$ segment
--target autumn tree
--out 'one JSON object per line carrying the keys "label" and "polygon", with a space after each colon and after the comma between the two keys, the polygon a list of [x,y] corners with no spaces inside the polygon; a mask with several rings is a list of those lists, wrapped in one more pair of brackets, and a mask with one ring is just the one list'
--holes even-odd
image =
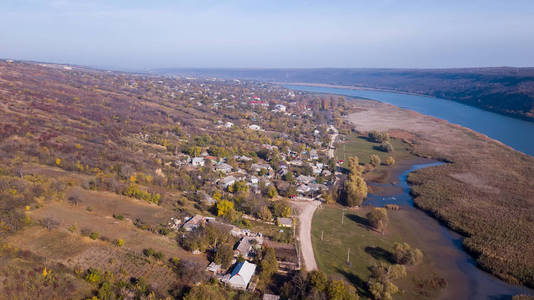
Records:
{"label": "autumn tree", "polygon": [[374,265],[369,268],[371,272],[369,279],[367,283],[369,291],[372,295],[374,299],[387,300],[391,300],[394,294],[398,293],[399,289],[396,285],[392,283],[392,280],[399,279],[406,276],[406,270],[404,266],[400,265],[389,265],[383,262]]}
{"label": "autumn tree", "polygon": [[371,227],[372,227],[376,230],[383,233],[388,223],[388,220],[387,211],[385,208],[377,207],[378,208],[374,208],[369,212],[368,212],[366,216]]}
{"label": "autumn tree", "polygon": [[376,168],[377,167],[380,165],[381,161],[379,156],[375,154],[371,154],[369,158],[370,162],[371,165]]}
{"label": "autumn tree", "polygon": [[409,244],[405,243],[398,243],[398,242],[394,244],[393,251],[393,255],[395,260],[398,264],[407,265],[414,265],[420,263],[423,259],[423,255],[422,251],[416,248],[412,248]]}
{"label": "autumn tree", "polygon": [[345,186],[346,202],[348,206],[354,206],[361,205],[363,201],[367,196],[368,191],[367,186],[362,174],[362,169],[359,163],[358,157],[354,156],[354,157],[349,158],[349,173],[348,178],[345,182]]}
{"label": "autumn tree", "polygon": [[267,206],[263,206],[257,213],[259,218],[265,221],[271,221],[272,219],[272,214],[270,210]]}
{"label": "autumn tree", "polygon": [[389,136],[387,132],[379,131],[372,131],[368,133],[369,140],[370,138],[373,142],[380,143],[385,142],[390,140]]}
{"label": "autumn tree", "polygon": [[391,166],[395,164],[395,159],[391,156],[389,156],[386,160],[386,162],[385,160],[386,165]]}
{"label": "autumn tree", "polygon": [[393,152],[394,150],[394,149],[392,145],[389,141],[384,141],[386,142],[382,142],[378,147],[378,149],[384,152]]}
{"label": "autumn tree", "polygon": [[231,211],[234,210],[234,203],[228,200],[222,200],[218,202],[216,207],[217,209],[217,216],[223,216],[227,214]]}

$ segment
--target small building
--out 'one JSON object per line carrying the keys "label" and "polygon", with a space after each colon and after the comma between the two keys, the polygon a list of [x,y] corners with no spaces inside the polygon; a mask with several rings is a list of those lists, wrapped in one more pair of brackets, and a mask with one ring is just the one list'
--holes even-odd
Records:
{"label": "small building", "polygon": [[292,227],[293,223],[291,218],[279,217],[278,216],[277,221],[278,225],[284,227]]}
{"label": "small building", "polygon": [[255,272],[256,265],[245,261],[242,262],[238,263],[231,273],[230,277],[227,282],[231,287],[239,289],[246,290],[251,279]]}
{"label": "small building", "polygon": [[310,159],[315,160],[319,159],[319,157],[318,153],[316,149],[312,149],[310,152]]}
{"label": "small building", "polygon": [[199,215],[195,215],[187,220],[182,226],[182,228],[186,231],[192,231],[192,230],[197,228],[203,224],[205,223],[205,219],[203,216]]}
{"label": "small building", "polygon": [[262,236],[248,236],[244,231],[245,236],[240,240],[236,248],[236,254],[248,259],[252,258],[254,256],[256,248],[260,248],[263,243],[263,239]]}
{"label": "small building", "polygon": [[297,182],[303,184],[307,184],[311,183],[315,181],[315,178],[311,176],[301,175],[296,178]]}
{"label": "small building", "polygon": [[261,127],[257,125],[254,124],[247,127],[250,129],[256,131],[260,131],[261,129]]}
{"label": "small building", "polygon": [[233,176],[229,176],[222,178],[220,182],[223,188],[227,188],[231,185],[232,185],[236,182],[236,178]]}
{"label": "small building", "polygon": [[196,157],[192,158],[191,162],[192,166],[198,167],[199,166],[204,166],[205,164],[205,159],[202,157]]}
{"label": "small building", "polygon": [[280,298],[280,296],[272,294],[264,294],[262,299],[265,300],[279,300]]}
{"label": "small building", "polygon": [[220,163],[215,166],[215,171],[218,171],[226,174],[231,172],[233,168],[229,164],[225,163]]}
{"label": "small building", "polygon": [[299,186],[296,190],[297,192],[301,194],[305,194],[309,192],[311,191],[309,190],[311,190],[309,186],[303,184]]}
{"label": "small building", "polygon": [[231,122],[226,122],[225,124],[225,128],[232,128],[234,124]]}
{"label": "small building", "polygon": [[274,110],[278,112],[285,112],[287,108],[285,105],[281,104],[277,104],[277,106],[276,104]]}
{"label": "small building", "polygon": [[206,269],[208,272],[212,272],[213,274],[217,274],[221,273],[221,265],[214,263],[216,262],[211,262],[207,267]]}

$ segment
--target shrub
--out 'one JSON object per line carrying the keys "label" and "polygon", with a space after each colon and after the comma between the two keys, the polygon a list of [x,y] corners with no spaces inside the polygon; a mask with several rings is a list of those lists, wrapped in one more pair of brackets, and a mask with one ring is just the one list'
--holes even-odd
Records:
{"label": "shrub", "polygon": [[153,248],[147,248],[143,250],[143,254],[147,257],[150,257],[154,255],[155,251]]}
{"label": "shrub", "polygon": [[90,238],[94,240],[98,239],[99,235],[99,233],[97,232],[91,232],[89,235]]}
{"label": "shrub", "polygon": [[388,141],[384,142],[383,142],[378,146],[377,147],[378,149],[384,152],[393,152],[394,150],[394,149],[390,142]]}
{"label": "shrub", "polygon": [[124,245],[124,240],[120,238],[116,240],[115,239],[114,243],[116,246],[121,247]]}
{"label": "shrub", "polygon": [[389,141],[389,136],[387,132],[375,131],[370,131],[368,135],[371,140],[375,142],[380,143],[384,142]]}
{"label": "shrub", "polygon": [[124,216],[123,216],[119,214],[115,214],[114,212],[113,216],[114,218],[120,220],[124,220]]}
{"label": "shrub", "polygon": [[420,250],[416,248],[412,248],[409,244],[405,243],[395,243],[394,246],[393,257],[394,255],[395,260],[398,264],[407,265],[414,265],[420,263],[423,259],[423,254]]}

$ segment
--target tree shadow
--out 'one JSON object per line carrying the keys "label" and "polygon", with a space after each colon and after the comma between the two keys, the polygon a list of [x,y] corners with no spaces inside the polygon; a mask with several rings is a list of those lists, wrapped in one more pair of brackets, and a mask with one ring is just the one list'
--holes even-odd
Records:
{"label": "tree shadow", "polygon": [[365,228],[369,228],[370,226],[370,225],[367,219],[362,217],[355,214],[347,214],[346,216],[351,220],[363,227]]}
{"label": "tree shadow", "polygon": [[341,274],[355,286],[357,290],[359,295],[364,297],[367,298],[371,298],[372,296],[369,291],[367,285],[367,283],[359,277],[359,276],[341,269],[337,268],[336,267],[336,271]]}
{"label": "tree shadow", "polygon": [[392,253],[378,246],[374,247],[367,246],[364,250],[367,253],[377,260],[384,260],[394,265],[395,261]]}

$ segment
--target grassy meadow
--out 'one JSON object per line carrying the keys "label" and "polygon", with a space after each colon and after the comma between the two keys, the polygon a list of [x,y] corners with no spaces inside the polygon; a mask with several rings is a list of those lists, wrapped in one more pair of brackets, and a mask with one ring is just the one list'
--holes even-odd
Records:
{"label": "grassy meadow", "polygon": [[414,157],[411,151],[411,146],[399,139],[391,137],[390,142],[394,148],[393,152],[389,153],[379,150],[376,147],[380,145],[371,141],[365,136],[352,133],[346,137],[346,140],[336,146],[335,156],[337,160],[343,160],[344,162],[342,166],[346,166],[348,159],[353,156],[358,156],[360,163],[367,164],[369,163],[369,155],[375,154],[379,156],[383,163],[389,156],[393,156],[396,161],[399,161],[412,158]]}
{"label": "grassy meadow", "polygon": [[[364,297],[370,296],[366,289],[366,283],[370,274],[368,267],[379,261],[392,263],[392,252],[394,242],[407,242],[412,245],[415,237],[410,236],[409,230],[403,225],[402,214],[388,210],[390,221],[388,229],[384,235],[369,229],[367,225],[367,220],[365,216],[369,208],[363,208],[356,210],[350,210],[346,209],[343,224],[341,222],[343,208],[335,206],[326,206],[317,210],[314,216],[312,226],[312,241],[315,255],[319,269],[323,271],[333,278],[345,279],[355,285]],[[438,272],[433,269],[432,262],[425,257],[424,263],[407,268],[408,276],[396,283],[401,291],[395,298],[406,299],[423,298],[422,292],[415,286],[415,281],[433,276]],[[347,264],[347,252],[350,247],[350,264]],[[435,296],[435,292],[424,296],[430,297]]]}

